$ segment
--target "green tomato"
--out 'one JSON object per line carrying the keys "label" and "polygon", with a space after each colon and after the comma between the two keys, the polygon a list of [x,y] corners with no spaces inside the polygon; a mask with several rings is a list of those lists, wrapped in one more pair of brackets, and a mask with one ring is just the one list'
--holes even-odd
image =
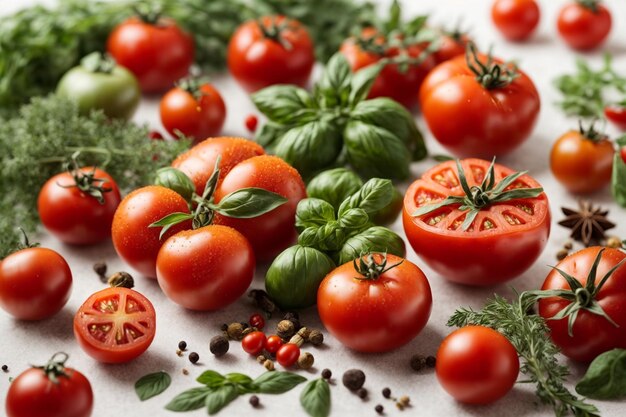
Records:
{"label": "green tomato", "polygon": [[371,217],[372,222],[376,224],[383,225],[388,225],[394,222],[398,217],[403,207],[403,203],[404,195],[401,193],[394,187],[394,191],[392,200],[390,204],[383,208],[373,215]]}
{"label": "green tomato", "polygon": [[312,198],[317,198],[326,201],[332,205],[336,211],[344,200],[358,191],[364,184],[357,174],[352,171],[345,168],[337,168],[324,171],[314,177],[309,183],[307,187],[307,195]]}
{"label": "green tomato", "polygon": [[87,56],[81,60],[81,64],[69,70],[60,80],[56,91],[57,95],[67,98],[76,103],[81,114],[87,114],[93,110],[102,110],[109,118],[129,119],[134,113],[139,103],[141,95],[139,84],[134,75],[126,68],[116,65],[111,59],[96,52]]}
{"label": "green tomato", "polygon": [[283,310],[298,309],[308,307],[316,303],[318,287],[327,274],[335,268],[333,261],[324,253],[314,248],[295,245],[282,252],[273,262],[267,272],[265,279],[265,286],[268,294]]}

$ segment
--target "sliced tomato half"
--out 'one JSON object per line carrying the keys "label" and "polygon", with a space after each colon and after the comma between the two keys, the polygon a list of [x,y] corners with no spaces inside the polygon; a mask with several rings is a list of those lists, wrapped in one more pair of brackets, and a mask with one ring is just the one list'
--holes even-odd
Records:
{"label": "sliced tomato half", "polygon": [[74,330],[75,336],[84,351],[98,361],[108,363],[120,363],[127,362],[141,355],[150,345],[154,339],[156,326],[156,315],[152,304],[145,296],[133,290],[121,287],[111,287],[95,293],[87,299],[77,312],[74,319]]}
{"label": "sliced tomato half", "polygon": [[[467,212],[460,209],[459,205],[446,206],[422,216],[414,217],[413,213],[420,207],[441,201],[450,195],[464,195],[459,179],[455,161],[447,161],[431,169],[409,187],[404,199],[403,224],[408,239],[416,253],[434,270],[453,282],[471,285],[490,285],[503,282],[518,276],[528,269],[540,255],[547,242],[550,229],[550,215],[547,197],[544,192],[535,198],[520,199],[492,204],[482,209],[466,231],[461,228]],[[470,187],[480,185],[489,169],[490,162],[479,159],[464,159],[461,163]],[[529,175],[523,175],[507,188],[536,188],[541,186]],[[496,163],[495,172],[496,184],[514,171]]]}

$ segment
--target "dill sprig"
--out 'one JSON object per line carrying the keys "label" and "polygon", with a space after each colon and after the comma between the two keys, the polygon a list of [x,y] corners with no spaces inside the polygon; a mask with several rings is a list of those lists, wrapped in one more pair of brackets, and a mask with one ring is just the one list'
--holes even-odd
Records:
{"label": "dill sprig", "polygon": [[559,364],[556,358],[559,350],[552,342],[549,336],[549,330],[543,318],[538,315],[531,315],[527,312],[537,299],[522,292],[518,299],[510,303],[501,296],[496,295],[479,311],[463,308],[456,311],[450,318],[447,325],[461,327],[469,325],[479,325],[492,328],[500,332],[513,344],[523,361],[520,372],[528,377],[528,382],[536,383],[536,394],[542,403],[551,405],[557,417],[565,416],[570,413],[578,417],[596,417],[600,415],[597,408],[572,394],[563,384],[569,373],[568,367]]}
{"label": "dill sprig", "polygon": [[67,100],[54,96],[33,99],[31,103],[22,107],[17,116],[0,121],[0,260],[12,251],[19,240],[18,226],[29,232],[35,231],[38,224],[37,199],[40,188],[52,176],[64,170],[64,166],[75,152],[79,151],[78,159],[83,166],[95,165],[107,171],[116,181],[122,190],[127,191],[142,185],[151,183],[156,170],[170,163],[175,156],[189,147],[189,141],[185,140],[170,142],[149,140],[147,127],[141,127],[129,122],[107,119],[103,112],[94,112],[86,116],[80,115],[76,106]]}

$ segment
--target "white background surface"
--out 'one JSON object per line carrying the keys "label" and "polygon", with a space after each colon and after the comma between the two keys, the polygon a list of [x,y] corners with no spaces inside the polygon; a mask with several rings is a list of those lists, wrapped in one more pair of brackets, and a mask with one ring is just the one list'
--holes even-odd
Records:
{"label": "white background surface", "polygon": [[[518,59],[520,66],[535,82],[541,95],[542,105],[540,119],[530,139],[520,149],[498,162],[519,170],[527,170],[543,185],[550,200],[553,217],[552,234],[544,254],[529,271],[507,284],[489,288],[469,288],[450,284],[424,266],[407,244],[409,259],[424,269],[432,287],[434,302],[431,318],[423,332],[407,346],[387,354],[367,355],[349,351],[326,334],[326,346],[322,349],[307,347],[316,357],[315,366],[311,372],[302,372],[309,378],[318,377],[322,368],[330,368],[339,379],[345,369],[362,368],[367,376],[365,387],[370,391],[369,400],[363,402],[338,383],[332,387],[332,415],[375,415],[374,405],[382,403],[388,415],[451,416],[554,415],[550,407],[538,405],[533,386],[519,384],[503,399],[489,406],[468,406],[457,403],[441,389],[432,370],[415,373],[407,364],[412,354],[434,354],[444,336],[451,331],[444,326],[447,319],[459,305],[480,308],[486,299],[495,292],[510,297],[514,286],[518,291],[539,287],[548,272],[547,265],[555,265],[555,253],[567,239],[568,230],[555,224],[563,217],[559,206],[575,207],[577,200],[556,183],[548,167],[548,156],[551,145],[558,136],[576,125],[576,119],[566,119],[553,103],[559,98],[551,83],[556,75],[573,71],[576,54],[567,48],[558,37],[555,25],[558,9],[566,0],[541,0],[542,18],[539,28],[530,41],[522,44],[511,44],[502,39],[492,25],[489,16],[490,0],[440,0],[433,2],[404,0],[404,9],[408,17],[420,13],[431,13],[431,22],[452,28],[460,18],[482,48],[494,45],[495,54],[505,59]],[[110,272],[128,269],[117,257],[110,243],[84,248],[65,246],[45,234],[41,239],[42,244],[58,251],[68,259],[74,278],[73,294],[65,308],[53,318],[39,322],[16,321],[0,310],[0,362],[11,367],[10,375],[0,374],[0,399],[4,404],[9,376],[16,376],[30,364],[43,364],[54,352],[64,351],[70,354],[69,365],[83,372],[91,381],[95,395],[94,417],[109,415],[156,416],[174,415],[162,407],[179,392],[197,386],[194,378],[207,368],[223,372],[244,372],[255,378],[265,370],[240,349],[240,344],[232,341],[229,354],[218,361],[209,353],[208,342],[223,322],[244,321],[255,311],[245,297],[225,310],[211,313],[190,312],[172,303],[163,295],[155,281],[137,276],[136,289],[152,300],[157,312],[158,327],[154,343],[144,355],[131,363],[114,366],[97,363],[83,353],[74,340],[71,327],[74,312],[90,294],[104,287],[91,269],[94,262],[106,259]],[[240,398],[223,410],[220,415],[305,415],[298,402],[301,386],[286,394],[279,396],[261,396],[262,409],[251,410],[246,398]],[[246,136],[243,119],[255,110],[244,92],[227,76],[213,78],[227,103],[228,115],[224,134]],[[622,0],[605,0],[613,14],[614,28],[604,48],[615,55],[615,68],[626,74],[626,3]],[[167,392],[141,404],[133,392],[133,383],[142,375],[164,369],[172,375],[173,383]],[[610,219],[620,224],[612,233],[626,238],[626,211],[613,203],[608,188],[590,197],[610,210]],[[143,102],[134,120],[159,127],[158,99]],[[390,401],[383,399],[380,390],[387,385],[395,395],[410,395],[414,407],[402,413]],[[190,349],[200,354],[200,363],[195,366],[175,354],[178,340],[186,340]],[[595,402],[604,416],[622,416],[626,408],[623,402]],[[36,2],[29,0],[0,2],[0,15]],[[321,327],[314,308],[302,314],[302,321],[306,326]],[[421,121],[431,153],[443,153]],[[428,161],[413,165],[413,176],[417,177],[435,162]],[[585,371],[585,366],[568,363],[573,367],[571,381],[577,381]],[[263,288],[264,267],[260,266],[252,288]],[[601,50],[584,56],[598,66],[601,61]],[[400,219],[391,227],[404,236]],[[191,416],[207,415],[205,410],[187,413]],[[380,10],[385,10],[389,2],[381,1]],[[190,371],[188,377],[182,374],[183,367]]]}

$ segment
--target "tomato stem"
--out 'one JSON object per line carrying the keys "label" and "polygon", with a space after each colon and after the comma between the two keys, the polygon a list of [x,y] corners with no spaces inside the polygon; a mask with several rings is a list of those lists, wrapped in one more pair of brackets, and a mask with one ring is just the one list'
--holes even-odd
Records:
{"label": "tomato stem", "polygon": [[602,0],[576,0],[577,3],[581,6],[587,9],[588,9],[595,14],[599,13],[599,9],[598,7],[601,1]]}
{"label": "tomato stem", "polygon": [[[69,378],[69,375],[65,371],[65,364],[69,357],[68,353],[62,352],[56,352],[51,358],[46,365],[42,366],[31,366],[34,368],[43,370],[46,375],[51,382],[55,384],[59,384],[58,377],[62,376]],[[63,359],[56,359],[60,356]]]}
{"label": "tomato stem", "polygon": [[483,64],[479,58],[476,46],[473,42],[469,42],[466,51],[466,61],[469,68],[476,76],[476,80],[485,88],[488,90],[496,89],[505,87],[512,83],[520,74],[517,68],[514,64],[510,63],[499,64],[494,62],[490,51],[487,56],[487,62]]}
{"label": "tomato stem", "polygon": [[579,119],[579,132],[584,138],[589,140],[595,143],[608,139],[607,135],[599,130],[595,129],[595,124],[598,119],[592,120],[587,128],[585,128],[582,119]]}
{"label": "tomato stem", "polygon": [[289,41],[285,39],[283,35],[283,31],[289,29],[291,25],[291,21],[288,19],[284,19],[282,22],[278,23],[276,17],[270,17],[267,24],[261,19],[258,20],[258,26],[262,33],[263,37],[275,42],[279,43],[285,50],[290,51],[293,47]]}
{"label": "tomato stem", "polygon": [[[372,253],[361,254],[358,258],[353,260],[353,265],[355,270],[363,276],[354,278],[358,280],[375,280],[377,279],[386,272],[402,264],[405,260],[403,259],[395,264],[387,266],[387,253],[380,253],[370,252]],[[382,260],[379,264],[374,257],[374,254],[378,254],[382,256]]]}
{"label": "tomato stem", "polygon": [[80,151],[76,151],[71,157],[71,159],[66,168],[74,179],[74,184],[63,185],[57,182],[57,185],[63,188],[71,188],[75,187],[83,193],[96,199],[101,205],[105,204],[104,193],[113,191],[111,187],[105,189],[105,185],[109,180],[95,177],[96,169],[94,166],[91,172],[85,172],[80,169],[77,161]]}

